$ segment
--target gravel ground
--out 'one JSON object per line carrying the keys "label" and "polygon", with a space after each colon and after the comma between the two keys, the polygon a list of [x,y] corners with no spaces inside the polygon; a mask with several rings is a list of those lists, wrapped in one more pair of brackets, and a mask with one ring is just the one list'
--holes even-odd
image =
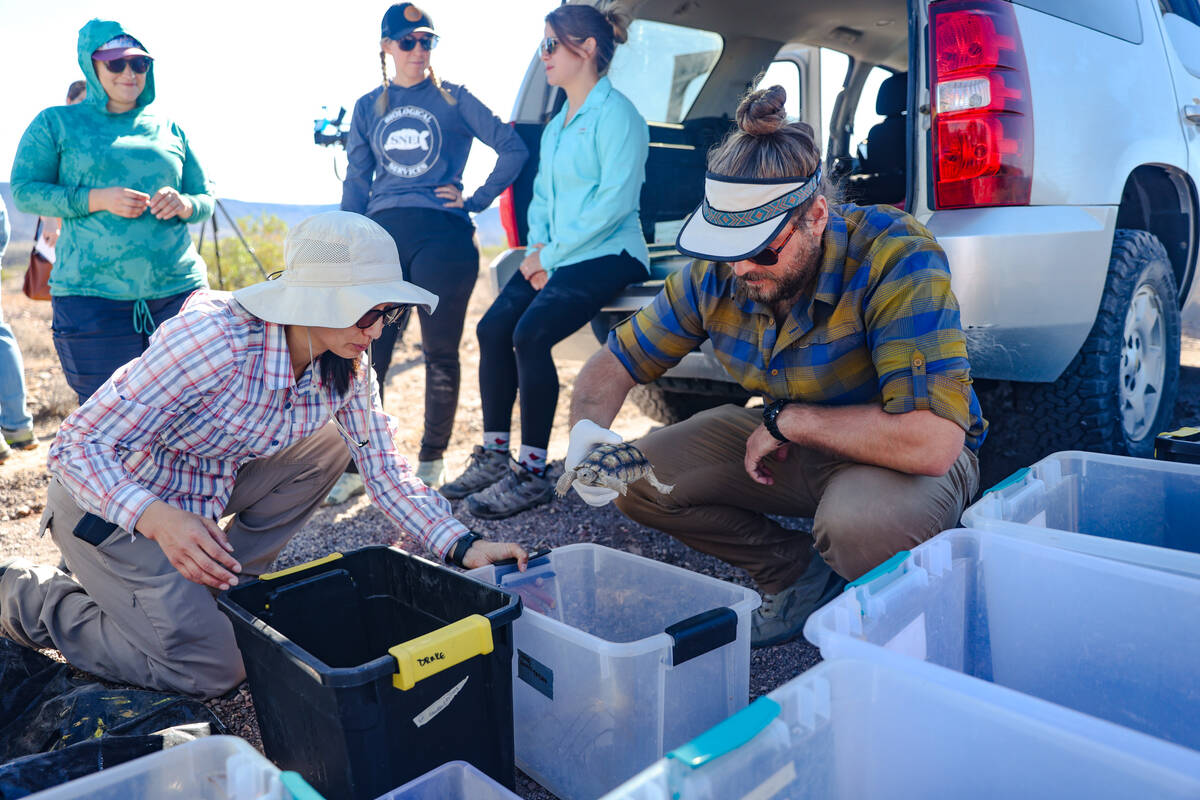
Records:
{"label": "gravel ground", "polygon": [[[691,551],[668,537],[630,521],[611,508],[591,509],[571,494],[565,499],[505,521],[474,520],[461,502],[455,504],[456,516],[495,539],[516,541],[528,547],[557,546],[583,541],[598,543],[744,585],[750,585],[744,574],[713,558]],[[64,383],[49,337],[49,304],[28,302],[19,292],[20,274],[13,269],[4,274],[4,312],[23,348],[37,435],[48,444],[62,417],[74,407],[73,395]],[[16,454],[0,468],[0,556],[18,554],[47,563],[57,563],[58,552],[49,538],[35,536],[46,484],[44,446],[33,452]],[[321,509],[280,555],[278,568],[310,561],[335,550],[346,551],[370,544],[395,544],[395,527],[362,497],[340,507]],[[481,285],[473,298],[462,348],[464,381],[459,413],[447,460],[453,474],[464,467],[468,453],[481,436],[481,410],[475,378],[479,351],[472,332],[474,322],[486,307],[487,294]],[[411,337],[397,346],[387,385],[386,408],[407,424],[400,444],[414,454],[419,444],[423,381],[421,352]],[[775,688],[820,660],[815,648],[802,640],[752,653],[750,691],[752,699]],[[1193,308],[1185,319],[1184,363],[1176,419],[1179,424],[1200,422],[1200,340],[1200,309]],[[248,688],[245,684],[232,693],[209,704],[231,731],[262,748]],[[566,411],[577,365],[560,368],[560,402],[550,449],[552,456],[564,454],[567,440]],[[1011,471],[1009,448],[999,436],[995,455],[984,449],[984,487]],[[613,427],[628,438],[641,436],[656,424],[627,404]],[[548,799],[554,796],[523,775],[518,775],[518,794],[525,798]],[[788,520],[787,525],[807,531],[810,520]],[[409,540],[398,544],[417,553],[421,549]]]}

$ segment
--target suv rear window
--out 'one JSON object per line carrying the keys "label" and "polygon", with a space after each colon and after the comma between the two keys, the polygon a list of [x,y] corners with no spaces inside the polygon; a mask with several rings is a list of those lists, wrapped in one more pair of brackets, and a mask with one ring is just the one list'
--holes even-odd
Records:
{"label": "suv rear window", "polygon": [[1013,0],[1013,2],[1136,44],[1141,44],[1142,32],[1140,16],[1135,0],[1059,0]]}
{"label": "suv rear window", "polygon": [[718,34],[697,29],[644,20],[636,20],[630,25],[628,42],[617,48],[608,73],[612,84],[629,99],[648,122],[679,123],[683,121],[721,54],[724,40]]}

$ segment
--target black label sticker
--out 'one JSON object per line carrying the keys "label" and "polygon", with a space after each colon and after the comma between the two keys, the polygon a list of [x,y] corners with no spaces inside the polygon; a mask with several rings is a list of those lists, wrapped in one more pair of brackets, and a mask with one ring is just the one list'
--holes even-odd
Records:
{"label": "black label sticker", "polygon": [[548,698],[553,700],[553,671],[547,666],[541,663],[524,652],[518,649],[518,677]]}

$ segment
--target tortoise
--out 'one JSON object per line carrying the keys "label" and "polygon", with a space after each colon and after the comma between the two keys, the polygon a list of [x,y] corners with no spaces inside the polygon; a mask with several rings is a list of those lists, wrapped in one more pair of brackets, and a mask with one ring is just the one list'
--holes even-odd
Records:
{"label": "tortoise", "polygon": [[632,444],[624,442],[613,444],[602,444],[595,447],[575,466],[566,470],[557,482],[556,491],[559,496],[564,496],[572,483],[577,480],[586,486],[606,487],[626,495],[628,484],[644,478],[656,489],[663,494],[669,494],[675,486],[664,484],[658,480],[644,454]]}

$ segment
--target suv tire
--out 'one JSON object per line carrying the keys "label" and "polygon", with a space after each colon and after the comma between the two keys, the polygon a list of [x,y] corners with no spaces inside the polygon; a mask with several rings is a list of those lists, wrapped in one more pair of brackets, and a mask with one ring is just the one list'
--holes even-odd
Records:
{"label": "suv tire", "polygon": [[1013,384],[1017,424],[1029,434],[1028,442],[1043,454],[1067,448],[1152,458],[1155,436],[1169,427],[1174,414],[1180,359],[1180,313],[1177,288],[1166,250],[1156,236],[1142,230],[1118,229],[1115,233],[1107,280],[1094,326],[1077,355],[1057,381],[1047,384]]}
{"label": "suv tire", "polygon": [[736,384],[702,379],[663,378],[654,383],[636,386],[631,390],[630,397],[642,413],[660,423],[669,425],[682,421],[697,413],[726,404],[745,405],[752,395]]}

